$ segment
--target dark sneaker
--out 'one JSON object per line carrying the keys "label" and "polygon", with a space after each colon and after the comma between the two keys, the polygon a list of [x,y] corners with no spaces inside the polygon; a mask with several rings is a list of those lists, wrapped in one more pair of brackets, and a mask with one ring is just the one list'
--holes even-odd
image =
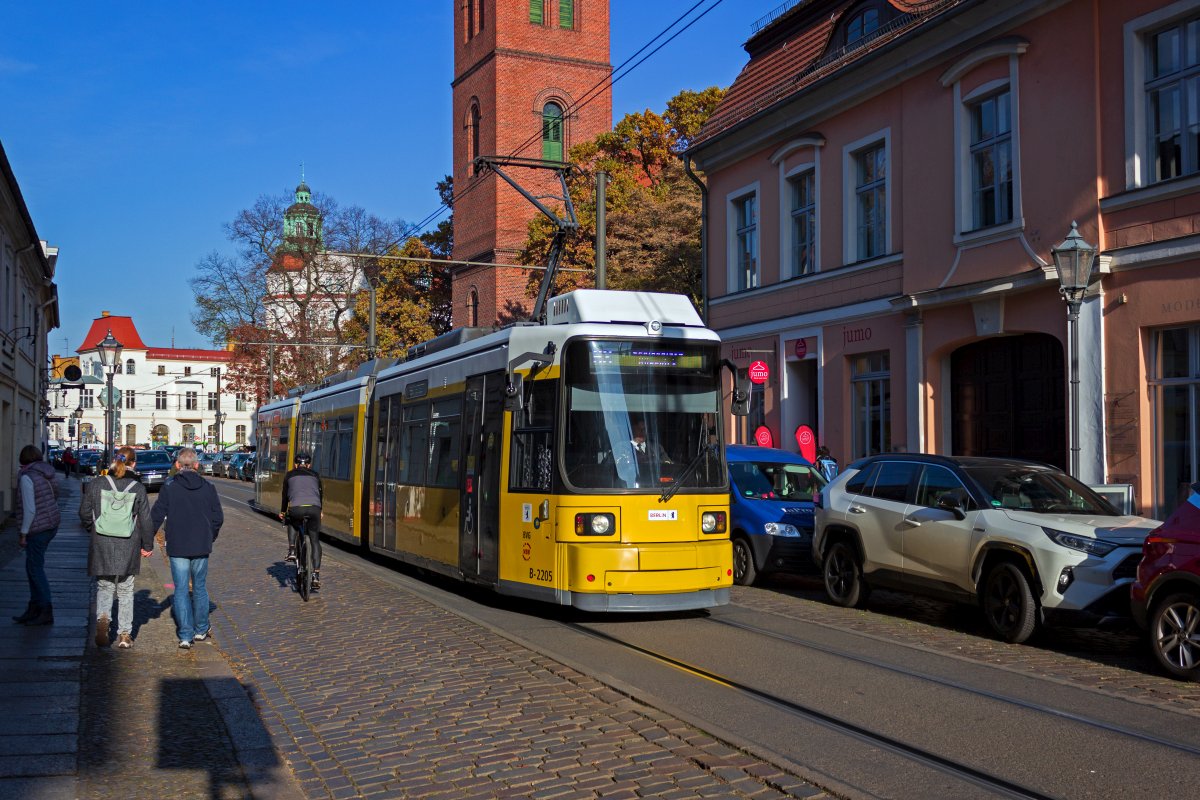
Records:
{"label": "dark sneaker", "polygon": [[178,645],[179,649],[187,650],[192,648],[192,642],[188,640],[181,640]]}
{"label": "dark sneaker", "polygon": [[119,633],[116,647],[120,649],[130,649],[134,644],[130,633]]}
{"label": "dark sneaker", "polygon": [[320,575],[318,571],[314,571],[312,581],[312,589],[315,591],[321,589],[321,584]]}
{"label": "dark sneaker", "polygon": [[110,634],[110,621],[107,615],[101,615],[97,620],[96,624],[95,643],[97,647],[102,648],[107,647],[110,642],[109,636]]}
{"label": "dark sneaker", "polygon": [[289,548],[285,557],[285,561],[289,563],[296,563],[297,561],[294,548]]}

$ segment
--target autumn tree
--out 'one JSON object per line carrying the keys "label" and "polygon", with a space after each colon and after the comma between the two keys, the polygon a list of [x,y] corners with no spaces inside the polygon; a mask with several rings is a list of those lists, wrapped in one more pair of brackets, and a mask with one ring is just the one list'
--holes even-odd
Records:
{"label": "autumn tree", "polygon": [[[350,322],[373,256],[390,252],[408,237],[404,222],[384,220],[357,206],[340,207],[332,198],[317,194],[303,210],[316,220],[316,227],[285,238],[285,215],[296,206],[288,195],[260,196],[251,208],[240,211],[224,228],[233,253],[213,252],[200,260],[191,284],[195,298],[194,325],[217,344],[238,343],[230,357],[228,388],[257,396],[259,400],[354,363],[356,356],[351,348],[339,346],[362,343]],[[274,361],[275,386],[266,387],[267,364]]]}
{"label": "autumn tree", "polygon": [[[725,92],[716,86],[699,92],[686,90],[671,99],[662,115],[649,110],[626,115],[612,130],[571,148],[569,158],[583,169],[569,179],[568,184],[581,230],[566,241],[559,266],[583,271],[558,273],[553,293],[594,286],[596,213],[594,173],[602,170],[609,174],[607,229],[607,284],[614,289],[686,293],[700,305],[700,189],[687,177],[680,156],[715,109]],[[522,256],[524,263],[546,264],[555,226],[541,215],[530,222],[529,234]],[[532,276],[526,293],[535,296],[541,279],[541,273]]]}

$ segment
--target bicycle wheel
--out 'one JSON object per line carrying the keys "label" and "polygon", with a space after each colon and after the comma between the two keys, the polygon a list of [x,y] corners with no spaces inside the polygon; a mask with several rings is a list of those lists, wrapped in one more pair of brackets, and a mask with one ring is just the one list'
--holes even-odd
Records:
{"label": "bicycle wheel", "polygon": [[297,587],[303,601],[307,602],[311,593],[312,583],[312,573],[310,549],[307,537],[307,519],[301,525],[297,533],[297,579],[296,577]]}

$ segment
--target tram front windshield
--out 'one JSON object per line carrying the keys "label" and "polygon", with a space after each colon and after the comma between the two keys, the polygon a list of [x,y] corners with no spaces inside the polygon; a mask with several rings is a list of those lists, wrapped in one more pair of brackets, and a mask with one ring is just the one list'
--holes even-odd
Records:
{"label": "tram front windshield", "polygon": [[727,478],[717,441],[720,398],[717,346],[696,342],[593,340],[577,340],[568,344],[564,357],[566,404],[564,467],[568,484],[579,491],[663,491],[681,481],[679,489],[726,490]]}

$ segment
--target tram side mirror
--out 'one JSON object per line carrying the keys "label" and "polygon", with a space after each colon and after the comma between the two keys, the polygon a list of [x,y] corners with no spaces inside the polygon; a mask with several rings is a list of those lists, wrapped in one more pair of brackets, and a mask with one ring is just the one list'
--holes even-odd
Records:
{"label": "tram side mirror", "polygon": [[748,377],[735,376],[734,389],[731,404],[731,413],[735,416],[748,416],[750,411],[750,401],[752,385]]}
{"label": "tram side mirror", "polygon": [[523,407],[523,376],[515,373],[509,373],[504,391],[505,395],[504,402],[504,410],[516,413],[521,411]]}

